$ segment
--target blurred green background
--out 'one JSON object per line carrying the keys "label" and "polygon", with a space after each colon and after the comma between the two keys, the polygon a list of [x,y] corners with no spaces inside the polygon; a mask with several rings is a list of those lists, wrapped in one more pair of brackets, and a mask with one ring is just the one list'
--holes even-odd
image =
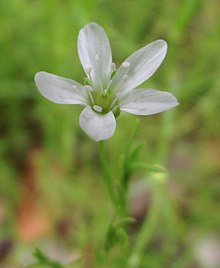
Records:
{"label": "blurred green background", "polygon": [[[121,114],[117,121],[117,129],[115,135],[107,143],[109,166],[116,180],[121,168],[121,160],[127,147],[132,130],[139,124],[134,143],[144,142],[140,157],[144,161],[165,166],[170,173],[164,185],[166,196],[161,203],[161,211],[165,213],[155,227],[150,244],[146,247],[145,267],[201,267],[218,268],[220,261],[220,215],[219,211],[220,201],[220,66],[220,9],[219,0],[130,0],[126,1],[82,0],[47,0],[43,1],[31,0],[0,0],[0,215],[0,267],[23,267],[31,261],[31,254],[36,246],[41,248],[52,257],[58,257],[62,261],[74,260],[80,254],[88,263],[84,267],[93,267],[90,252],[95,244],[101,244],[106,227],[111,218],[112,209],[100,176],[97,144],[90,140],[79,127],[78,118],[82,107],[67,105],[56,105],[43,98],[39,93],[34,83],[34,76],[37,71],[43,70],[82,82],[85,75],[80,64],[77,53],[77,36],[79,31],[86,23],[94,21],[103,26],[110,40],[114,60],[117,66],[128,56],[137,49],[157,39],[165,39],[168,43],[168,53],[163,64],[152,78],[143,85],[148,87],[171,92],[178,98],[180,105],[172,111],[164,114],[138,118],[127,114]],[[144,172],[134,172],[132,179],[130,210],[132,215],[136,215],[140,223],[147,212],[150,188],[146,185],[146,194],[140,193],[139,184],[148,181],[151,173],[146,169]],[[138,223],[130,230],[131,241],[139,229]],[[124,267],[116,264],[108,267]]]}

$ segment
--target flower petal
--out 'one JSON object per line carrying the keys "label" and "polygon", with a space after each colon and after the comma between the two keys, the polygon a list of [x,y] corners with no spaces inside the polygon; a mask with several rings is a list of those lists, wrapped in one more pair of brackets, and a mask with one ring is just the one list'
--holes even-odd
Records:
{"label": "flower petal", "polygon": [[127,92],[132,89],[136,87],[142,83],[154,74],[154,73],[158,68],[162,62],[166,54],[167,48],[167,43],[163,40],[157,40],[138,50],[125,60],[119,68],[114,76],[112,81],[111,88],[114,91],[122,92]]}
{"label": "flower petal", "polygon": [[105,114],[99,114],[92,110],[91,106],[86,106],[80,115],[79,122],[80,126],[89,137],[94,140],[97,141],[105,140],[109,138],[114,134],[116,127],[116,121],[114,116],[112,112],[110,111],[109,113]]}
{"label": "flower petal", "polygon": [[63,104],[78,104],[87,105],[87,94],[88,96],[86,89],[80,84],[73,80],[65,78],[52,74],[45,72],[38,72],[35,76],[35,82],[37,86],[38,89],[43,96],[53,102]]}
{"label": "flower petal", "polygon": [[111,72],[112,56],[110,44],[107,36],[103,28],[95,23],[93,22],[88,24],[80,30],[78,37],[78,52],[81,63],[88,77],[91,81],[92,85],[94,89],[101,89],[101,87],[106,88],[109,83],[111,76]]}
{"label": "flower petal", "polygon": [[134,114],[139,115],[147,115],[159,113],[167,110],[173,108],[179,104],[175,96],[174,96],[170,93],[156,90],[152,89],[135,89],[131,91],[121,99],[121,105],[120,109],[123,111]]}

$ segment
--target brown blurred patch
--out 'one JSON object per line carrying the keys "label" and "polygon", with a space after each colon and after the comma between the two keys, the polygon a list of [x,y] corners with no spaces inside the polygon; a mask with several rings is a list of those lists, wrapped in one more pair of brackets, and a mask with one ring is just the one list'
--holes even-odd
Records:
{"label": "brown blurred patch", "polygon": [[88,267],[92,268],[96,267],[94,265],[95,261],[94,256],[94,249],[92,244],[90,243],[91,244],[87,244],[84,250],[83,255],[83,268],[88,268]]}
{"label": "brown blurred patch", "polygon": [[22,177],[21,188],[21,198],[18,207],[17,217],[18,223],[18,234],[19,238],[23,241],[33,241],[43,236],[48,232],[50,225],[47,215],[46,211],[39,205],[39,196],[40,194],[38,190],[37,181],[37,175],[36,177],[37,172],[36,161],[37,157],[42,151],[40,147],[35,147],[30,150],[27,156]]}
{"label": "brown blurred patch", "polygon": [[220,139],[211,139],[205,144],[204,149],[204,153],[202,154],[204,157],[204,164],[205,162],[207,166],[208,165],[212,167],[212,169],[219,171],[220,171]]}
{"label": "brown blurred patch", "polygon": [[13,243],[11,239],[7,238],[5,239],[0,241],[0,262],[4,261],[6,259],[13,249]]}

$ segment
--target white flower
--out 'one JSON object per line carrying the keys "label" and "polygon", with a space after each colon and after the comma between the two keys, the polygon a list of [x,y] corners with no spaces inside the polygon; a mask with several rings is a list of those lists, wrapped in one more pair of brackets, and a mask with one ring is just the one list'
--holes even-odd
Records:
{"label": "white flower", "polygon": [[38,72],[35,77],[36,84],[41,94],[52,102],[63,104],[79,104],[85,106],[80,115],[79,122],[81,127],[89,137],[96,141],[106,140],[114,134],[116,126],[116,122],[115,118],[123,111],[138,115],[148,115],[158,113],[172,108],[178,105],[177,99],[172,94],[152,89],[134,89],[153,75],[164,59],[167,49],[167,43],[162,40],[158,40],[138,50],[125,60],[115,73],[115,65],[112,61],[112,56],[110,44],[104,29],[94,22],[88,24],[80,30],[78,38],[78,52],[81,63],[87,76],[87,84],[83,85],[75,81],[45,72]]}

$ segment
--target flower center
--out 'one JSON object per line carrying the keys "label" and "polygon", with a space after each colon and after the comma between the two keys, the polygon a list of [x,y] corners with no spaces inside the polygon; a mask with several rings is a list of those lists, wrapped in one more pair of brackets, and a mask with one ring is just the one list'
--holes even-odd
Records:
{"label": "flower center", "polygon": [[106,89],[102,92],[99,91],[101,90],[94,90],[89,86],[85,86],[87,90],[88,94],[88,98],[89,104],[95,112],[102,114],[105,114],[109,112],[110,111],[112,111],[116,117],[119,115],[120,111],[119,106],[119,102],[118,97],[109,90]]}
{"label": "flower center", "polygon": [[103,93],[97,90],[93,90],[91,93],[94,103],[93,108],[96,112],[103,113],[103,114],[107,113],[112,109],[111,105],[114,101],[116,98],[116,96],[115,95],[110,93],[109,91],[105,90],[104,89]]}
{"label": "flower center", "polygon": [[[111,84],[113,80],[110,80],[108,85],[104,88],[101,80],[99,81],[100,85],[99,89],[92,88],[90,83],[91,79],[90,72],[91,74],[92,68],[93,67],[89,67],[86,69],[87,79],[88,81],[85,80],[85,86],[83,86],[87,89],[88,97],[89,104],[95,112],[102,114],[106,114],[110,111],[112,111],[116,117],[120,114],[119,99],[110,89]],[[112,63],[110,67],[111,68],[112,76],[113,76],[116,69],[116,67],[114,63]],[[99,56],[97,53],[95,56],[95,60],[99,62]],[[126,62],[124,64],[124,68],[128,68],[130,64]]]}

